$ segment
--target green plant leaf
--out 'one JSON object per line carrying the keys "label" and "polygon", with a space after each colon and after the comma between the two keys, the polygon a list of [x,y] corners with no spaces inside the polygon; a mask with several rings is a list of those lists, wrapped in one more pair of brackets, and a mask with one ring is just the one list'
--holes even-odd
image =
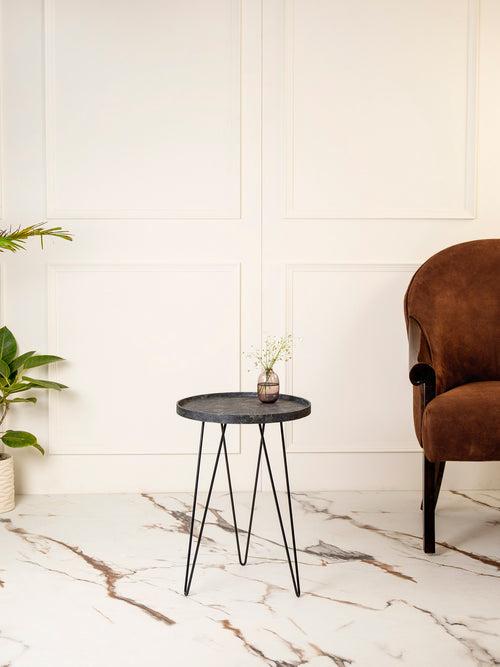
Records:
{"label": "green plant leaf", "polygon": [[59,361],[63,360],[61,357],[53,355],[37,355],[29,357],[24,363],[23,368],[28,369],[45,365]]}
{"label": "green plant leaf", "polygon": [[17,352],[17,344],[15,339],[13,335],[8,328],[4,326],[5,327],[0,328],[0,359],[1,359],[8,364],[14,359]]}
{"label": "green plant leaf", "polygon": [[6,362],[1,359],[0,360],[0,375],[4,377],[7,381],[8,380],[11,373],[11,370],[9,366]]}
{"label": "green plant leaf", "polygon": [[27,359],[35,354],[35,351],[29,351],[12,360],[10,363],[10,367],[12,371],[15,371],[22,367],[26,359]]}
{"label": "green plant leaf", "polygon": [[39,450],[44,455],[44,450],[38,443],[36,436],[28,432],[8,430],[1,438],[2,442],[7,446],[13,448],[22,448],[32,446]]}
{"label": "green plant leaf", "polygon": [[28,397],[26,398],[16,398],[8,400],[7,401],[8,403],[12,403],[29,402],[34,403],[38,402],[36,397]]}
{"label": "green plant leaf", "polygon": [[45,228],[45,222],[41,222],[23,228],[19,227],[15,229],[0,230],[0,253],[4,250],[15,252],[20,249],[23,249],[27,239],[38,236],[40,238],[42,249],[43,247],[43,240],[45,236],[50,236],[70,241],[72,241],[72,235],[61,227]]}
{"label": "green plant leaf", "polygon": [[38,379],[25,376],[21,380],[26,381],[34,388],[40,387],[38,388],[54,389],[59,390],[69,388],[65,385],[57,382],[45,380]]}
{"label": "green plant leaf", "polygon": [[11,394],[16,393],[22,392],[32,388],[32,384],[28,382],[17,382],[3,389],[4,393],[7,396]]}

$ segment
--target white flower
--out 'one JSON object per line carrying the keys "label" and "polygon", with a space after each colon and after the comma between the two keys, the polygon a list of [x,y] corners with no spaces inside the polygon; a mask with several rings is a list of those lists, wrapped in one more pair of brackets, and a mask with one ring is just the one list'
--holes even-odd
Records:
{"label": "white flower", "polygon": [[287,362],[292,358],[293,348],[293,337],[290,333],[282,337],[270,336],[265,337],[264,346],[260,349],[253,348],[251,352],[246,355],[248,359],[254,359],[254,367],[259,367],[268,372],[272,370],[275,364],[280,361]]}

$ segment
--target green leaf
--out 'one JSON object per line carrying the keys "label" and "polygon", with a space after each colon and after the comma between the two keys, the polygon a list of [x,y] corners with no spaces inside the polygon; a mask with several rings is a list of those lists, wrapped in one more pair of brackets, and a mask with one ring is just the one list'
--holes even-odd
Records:
{"label": "green leaf", "polygon": [[66,240],[72,241],[72,234],[60,227],[46,228],[44,222],[40,222],[23,228],[19,227],[15,229],[0,230],[0,252],[7,250],[13,252],[24,248],[27,239],[38,236],[40,238],[42,249],[44,237],[49,236]]}
{"label": "green leaf", "polygon": [[10,362],[10,367],[12,371],[18,370],[18,369],[22,367],[26,359],[27,359],[35,354],[35,351],[29,351],[12,360],[12,362]]}
{"label": "green leaf", "polygon": [[25,376],[21,379],[30,383],[31,387],[37,388],[37,387],[41,388],[61,390],[62,389],[69,388],[65,385],[57,382],[45,380],[37,379]]}
{"label": "green leaf", "polygon": [[23,368],[28,369],[45,365],[59,361],[63,360],[61,357],[53,355],[37,355],[29,357],[24,363]]}
{"label": "green leaf", "polygon": [[17,351],[17,344],[15,339],[13,335],[8,328],[4,326],[5,327],[0,328],[0,359],[1,359],[8,364],[15,358]]}
{"label": "green leaf", "polygon": [[32,388],[32,384],[28,382],[17,382],[4,388],[4,394],[7,396],[13,393],[17,393],[25,391]]}
{"label": "green leaf", "polygon": [[37,441],[37,437],[28,432],[22,431],[16,431],[8,430],[1,438],[2,442],[7,446],[13,448],[22,448],[32,446],[39,450],[44,455],[44,450]]}
{"label": "green leaf", "polygon": [[36,403],[38,398],[34,397],[28,397],[26,398],[16,398],[7,400],[8,403],[14,403],[27,402]]}
{"label": "green leaf", "polygon": [[11,373],[11,371],[9,365],[4,361],[0,358],[0,375],[4,377],[7,381],[9,377]]}

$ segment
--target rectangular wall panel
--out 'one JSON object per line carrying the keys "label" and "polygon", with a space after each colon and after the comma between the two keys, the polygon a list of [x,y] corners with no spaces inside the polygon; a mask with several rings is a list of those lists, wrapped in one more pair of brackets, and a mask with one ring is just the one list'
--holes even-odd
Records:
{"label": "rectangular wall panel", "polygon": [[202,0],[125,2],[117,0],[46,0],[46,81],[47,195],[48,216],[52,218],[240,218],[240,30],[241,10],[239,0]]}
{"label": "rectangular wall panel", "polygon": [[416,444],[411,416],[412,394],[407,374],[408,345],[405,333],[403,311],[403,296],[416,266],[382,265],[298,265],[288,266],[287,279],[287,328],[298,340],[295,345],[294,358],[288,367],[287,389],[290,394],[296,391],[311,399],[314,418],[294,423],[291,450],[299,452],[373,452],[416,451]]}
{"label": "rectangular wall panel", "polygon": [[[232,264],[215,265],[98,265],[52,266],[49,277],[49,300],[50,350],[68,359],[53,370],[53,376],[72,389],[51,396],[49,419],[50,433],[49,450],[51,454],[191,454],[197,451],[197,438],[193,432],[193,423],[176,415],[175,408],[177,399],[194,394],[221,390],[238,391],[240,387],[240,301],[239,266]],[[208,443],[218,443],[217,429],[209,429]],[[238,439],[232,437],[233,451],[238,451]]]}
{"label": "rectangular wall panel", "polygon": [[284,136],[284,218],[471,218],[475,216],[476,128],[476,81],[478,0],[422,0],[407,2],[382,0],[284,0],[285,101]]}

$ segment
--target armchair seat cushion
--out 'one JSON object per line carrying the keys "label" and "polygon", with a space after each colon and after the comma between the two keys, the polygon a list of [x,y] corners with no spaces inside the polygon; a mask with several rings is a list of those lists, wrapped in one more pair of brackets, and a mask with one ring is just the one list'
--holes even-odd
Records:
{"label": "armchair seat cushion", "polygon": [[431,461],[475,461],[500,460],[500,381],[481,381],[462,385],[440,394],[427,405],[423,414],[422,429],[422,443],[426,457]]}

